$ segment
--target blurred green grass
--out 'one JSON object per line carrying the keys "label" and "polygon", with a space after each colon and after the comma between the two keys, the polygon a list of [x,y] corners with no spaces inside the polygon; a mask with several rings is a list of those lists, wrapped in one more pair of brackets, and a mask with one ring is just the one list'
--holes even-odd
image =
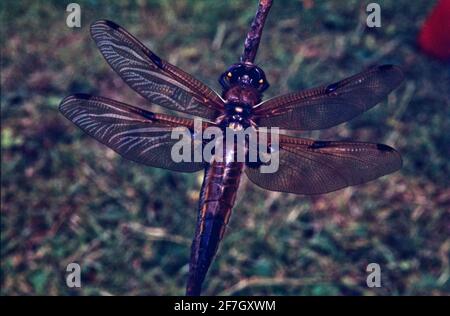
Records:
{"label": "blurred green grass", "polygon": [[[256,1],[78,1],[82,8],[82,29],[70,29],[65,26],[65,3],[58,1],[9,1],[1,3],[1,156],[1,295],[180,295],[184,293],[191,239],[194,231],[201,174],[182,174],[146,167],[124,160],[74,127],[58,112],[57,107],[62,97],[77,92],[97,94],[134,104],[148,104],[124,84],[105,62],[89,37],[88,25],[95,19],[106,18],[121,24],[158,54],[218,89],[216,78],[230,64],[238,60],[249,24],[256,8]],[[449,66],[420,54],[415,42],[415,35],[434,2],[381,1],[382,25],[380,29],[364,28],[366,2],[362,1],[275,1],[267,22],[257,59],[272,84],[267,96],[335,81],[376,63],[396,63],[405,69],[406,82],[377,107],[350,122],[325,131],[304,133],[300,136],[324,139],[348,139],[386,143],[398,149],[403,154],[404,166],[401,171],[368,184],[320,196],[306,197],[265,191],[244,180],[227,233],[205,283],[204,294],[271,295],[449,295],[450,205]],[[65,284],[65,268],[69,262],[79,262],[82,268],[82,289],[68,289]],[[382,288],[366,288],[366,264],[378,262],[382,269]]]}

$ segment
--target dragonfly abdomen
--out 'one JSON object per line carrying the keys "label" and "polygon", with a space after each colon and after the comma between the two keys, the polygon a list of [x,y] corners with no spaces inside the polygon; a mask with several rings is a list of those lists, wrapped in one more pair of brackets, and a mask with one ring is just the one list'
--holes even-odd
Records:
{"label": "dragonfly abdomen", "polygon": [[243,168],[243,163],[235,162],[212,162],[206,170],[201,192],[200,194],[199,209],[196,231],[191,250],[191,258],[189,270],[189,278],[186,293],[188,295],[200,295],[201,286],[212,261],[215,255],[228,223],[235,200]]}

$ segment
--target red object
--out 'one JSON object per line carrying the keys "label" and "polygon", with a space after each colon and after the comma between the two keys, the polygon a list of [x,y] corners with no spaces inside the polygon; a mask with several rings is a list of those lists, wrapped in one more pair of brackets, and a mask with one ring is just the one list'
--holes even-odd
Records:
{"label": "red object", "polygon": [[439,59],[450,60],[450,0],[440,0],[434,8],[430,15],[427,18],[423,25],[418,38],[419,45],[424,52]]}

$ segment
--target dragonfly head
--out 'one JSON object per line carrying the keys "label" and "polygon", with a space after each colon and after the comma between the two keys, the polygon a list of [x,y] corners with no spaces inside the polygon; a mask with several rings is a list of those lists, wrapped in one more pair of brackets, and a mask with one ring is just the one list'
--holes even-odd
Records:
{"label": "dragonfly head", "polygon": [[270,86],[266,78],[264,71],[259,67],[253,64],[249,63],[239,63],[231,65],[219,78],[219,82],[225,91],[229,89],[234,86],[249,87],[253,88],[262,93]]}

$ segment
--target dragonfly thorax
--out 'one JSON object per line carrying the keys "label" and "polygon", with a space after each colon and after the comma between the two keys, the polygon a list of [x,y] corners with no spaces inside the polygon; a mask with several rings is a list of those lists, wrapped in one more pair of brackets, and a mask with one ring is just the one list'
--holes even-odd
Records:
{"label": "dragonfly thorax", "polygon": [[234,130],[239,130],[247,128],[251,125],[250,120],[252,108],[251,105],[239,103],[231,102],[226,105],[225,114],[221,120],[220,125],[225,128],[228,127]]}

